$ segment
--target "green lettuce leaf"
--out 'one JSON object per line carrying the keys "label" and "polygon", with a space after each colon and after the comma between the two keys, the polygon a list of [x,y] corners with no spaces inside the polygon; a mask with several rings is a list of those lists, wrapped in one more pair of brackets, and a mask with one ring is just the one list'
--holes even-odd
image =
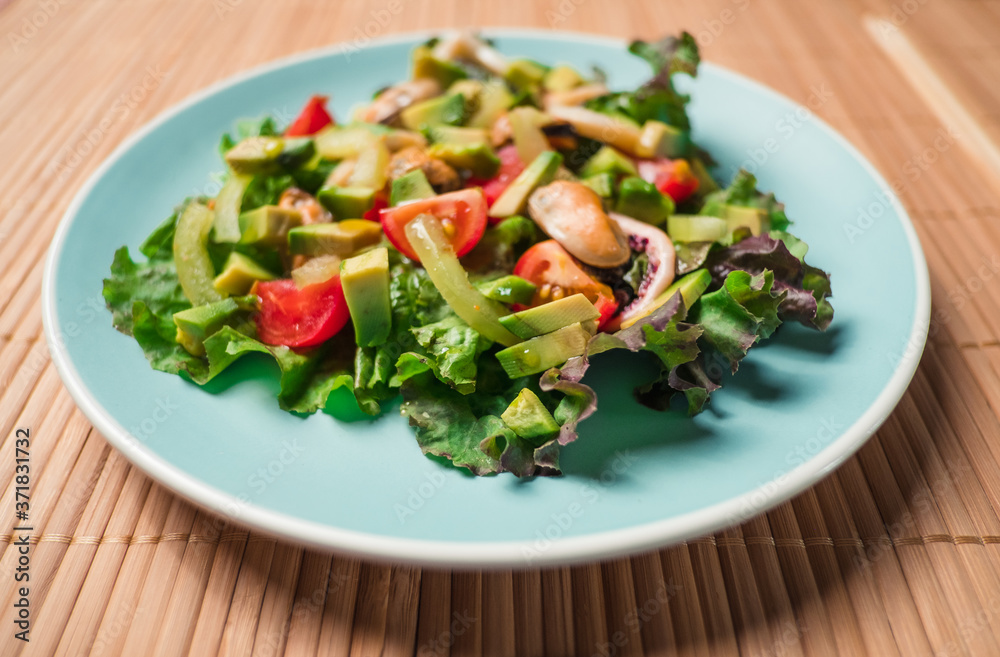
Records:
{"label": "green lettuce leaf", "polygon": [[707,195],[700,214],[714,216],[724,216],[723,205],[730,205],[763,209],[768,213],[771,229],[784,231],[791,223],[784,211],[784,204],[777,202],[773,193],[765,194],[757,189],[755,176],[744,169],[740,169],[728,187]]}
{"label": "green lettuce leaf", "polygon": [[480,354],[493,343],[484,337],[455,315],[450,315],[441,321],[415,328],[412,331],[417,341],[435,361],[434,370],[439,379],[450,385],[462,394],[474,393],[476,385],[477,361]]}

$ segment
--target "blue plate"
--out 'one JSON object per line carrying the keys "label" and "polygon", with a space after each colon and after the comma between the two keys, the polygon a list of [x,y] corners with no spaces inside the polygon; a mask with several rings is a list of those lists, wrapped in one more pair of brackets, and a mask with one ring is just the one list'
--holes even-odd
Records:
{"label": "blue plate", "polygon": [[[125,243],[133,250],[184,196],[217,192],[218,138],[240,117],[276,113],[288,119],[311,93],[330,93],[336,115],[343,117],[375,89],[407,76],[409,51],[428,35],[410,35],[358,48],[335,47],[276,62],[211,87],[162,115],[123,144],[80,190],[56,233],[46,265],[43,304],[46,337],[60,374],[81,409],[111,443],[154,479],[200,505],[273,534],[368,557],[446,566],[526,566],[592,560],[659,547],[712,531],[759,513],[805,489],[840,464],[870,436],[898,402],[917,365],[928,327],[930,294],[925,262],[912,225],[885,181],[840,135],[788,99],[710,63],[688,84],[695,138],[717,158],[726,177],[744,162],[756,170],[761,186],[785,202],[796,233],[810,244],[809,262],[832,272],[836,318],[824,335],[790,324],[750,355],[702,415],[652,412],[633,401],[630,388],[648,372],[643,358],[613,353],[598,357],[587,379],[598,390],[600,409],[583,424],[579,441],[563,450],[564,477],[521,481],[510,475],[477,478],[423,456],[395,405],[376,421],[360,417],[345,421],[325,412],[304,418],[278,410],[275,372],[265,360],[243,360],[206,391],[177,377],[151,370],[135,341],[114,331],[100,293],[115,249]],[[648,65],[627,53],[622,41],[580,35],[518,30],[490,32],[503,52],[608,71],[612,88],[632,88],[648,76]]]}

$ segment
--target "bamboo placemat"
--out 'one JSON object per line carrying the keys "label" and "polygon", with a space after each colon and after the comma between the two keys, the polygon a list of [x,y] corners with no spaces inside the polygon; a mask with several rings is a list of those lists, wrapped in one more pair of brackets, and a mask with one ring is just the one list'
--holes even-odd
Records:
{"label": "bamboo placemat", "polygon": [[[856,0],[828,3],[757,0],[610,2],[599,0],[507,0],[498,3],[416,0],[266,3],[261,0],[90,0],[0,0],[0,154],[0,426],[0,518],[0,655],[409,655],[1000,655],[1000,202],[1000,172],[990,166],[989,149],[1000,143],[1000,5],[992,0]],[[934,299],[931,338],[911,388],[878,434],[838,471],[787,504],[719,534],[630,559],[543,571],[451,572],[371,564],[275,541],[197,510],[137,472],[95,432],[70,400],[47,357],[38,302],[43,255],[59,219],[83,181],[126,135],[167,107],[211,82],[276,57],[333,42],[413,29],[523,24],[647,38],[684,27],[697,34],[706,58],[747,74],[804,103],[818,87],[834,93],[816,112],[842,132],[900,187],[929,259]],[[31,642],[13,640],[19,551],[13,534],[15,439],[19,427],[32,435]],[[978,131],[946,137],[956,118],[918,87],[934,76]],[[887,40],[903,35],[918,64]]]}

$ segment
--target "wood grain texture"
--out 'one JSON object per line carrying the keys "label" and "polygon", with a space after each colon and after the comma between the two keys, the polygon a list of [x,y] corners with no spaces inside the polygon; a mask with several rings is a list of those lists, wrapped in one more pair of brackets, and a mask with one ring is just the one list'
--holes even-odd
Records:
{"label": "wood grain texture", "polygon": [[[1000,180],[967,135],[955,134],[946,110],[929,106],[863,26],[866,17],[888,20],[939,79],[993,146],[1000,144],[1000,0],[853,0],[803,3],[790,0],[635,1],[555,0],[472,3],[455,0],[344,1],[180,0],[0,0],[0,117],[0,263],[0,463],[13,462],[15,428],[31,427],[33,440],[32,642],[0,640],[0,655],[411,655],[693,655],[1000,655],[1000,389]],[[912,385],[894,414],[861,451],[819,484],[784,505],[718,534],[628,559],[545,570],[449,572],[368,563],[274,540],[188,505],[135,470],[85,421],[60,383],[41,335],[39,292],[44,251],[73,194],[120,141],[158,113],[208,84],[275,58],[340,41],[421,29],[494,25],[544,27],[646,39],[684,27],[696,34],[705,58],[748,75],[803,103],[820,87],[833,93],[814,111],[849,138],[886,175],[913,217],[930,266],[934,313],[928,346]],[[0,467],[0,609],[8,633],[18,552],[13,546],[13,470]],[[73,321],[85,326],[103,305],[97,292]]]}

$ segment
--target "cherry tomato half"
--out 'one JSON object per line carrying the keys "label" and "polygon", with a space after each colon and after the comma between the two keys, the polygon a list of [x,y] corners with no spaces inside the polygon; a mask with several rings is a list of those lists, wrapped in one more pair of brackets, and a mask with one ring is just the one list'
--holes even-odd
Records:
{"label": "cherry tomato half", "polygon": [[640,176],[645,180],[652,183],[663,193],[669,196],[676,202],[682,201],[696,192],[699,186],[699,181],[693,173],[687,160],[681,159],[674,160],[666,159],[657,159],[653,160],[640,160],[637,166]]}
{"label": "cherry tomato half", "polygon": [[532,307],[566,296],[581,293],[591,301],[600,313],[599,326],[603,326],[618,310],[618,304],[610,287],[595,280],[582,269],[565,249],[554,240],[547,240],[534,245],[525,252],[517,262],[513,273],[535,284],[538,288],[531,303]]}
{"label": "cherry tomato half", "polygon": [[461,257],[470,251],[481,239],[487,223],[487,206],[482,190],[478,188],[469,188],[415,201],[380,210],[381,222],[385,233],[390,242],[402,253],[412,260],[419,261],[414,252],[405,233],[405,226],[419,214],[430,214],[441,220],[446,234],[457,256]]}
{"label": "cherry tomato half", "polygon": [[256,289],[260,302],[260,309],[256,316],[258,339],[267,344],[294,347],[305,347],[318,345],[335,335],[345,326],[350,317],[339,276],[334,276],[327,281],[298,288],[292,279],[283,279],[258,283]]}
{"label": "cherry tomato half", "polygon": [[[481,186],[489,208],[525,168],[525,163],[520,159],[515,146],[512,144],[499,149],[497,153],[501,163],[498,172],[494,177],[487,179],[470,178],[468,182],[470,186]],[[490,223],[497,223],[504,218],[489,218]]]}
{"label": "cherry tomato half", "polygon": [[310,98],[297,117],[285,131],[284,136],[291,137],[311,136],[323,128],[333,123],[333,119],[325,107],[328,97],[316,95]]}

